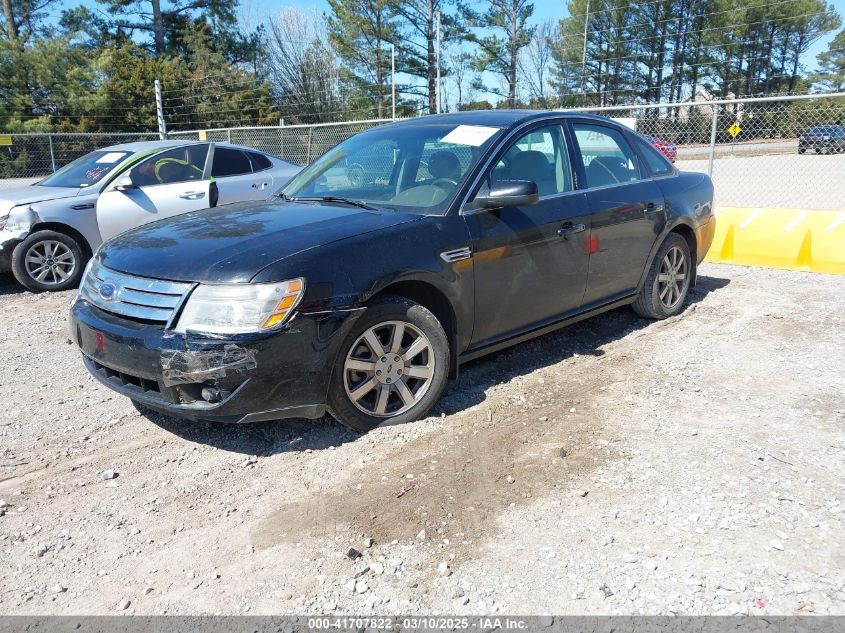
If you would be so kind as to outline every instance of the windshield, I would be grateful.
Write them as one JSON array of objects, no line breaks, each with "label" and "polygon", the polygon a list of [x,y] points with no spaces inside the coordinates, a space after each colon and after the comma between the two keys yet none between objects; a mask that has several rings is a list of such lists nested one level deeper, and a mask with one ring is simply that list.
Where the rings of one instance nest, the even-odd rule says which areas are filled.
[{"label": "windshield", "polygon": [[421,121],[417,124],[376,128],[352,137],[329,151],[295,177],[280,193],[292,199],[307,199],[340,198],[376,208],[423,214],[443,214],[475,163],[500,132],[499,128],[482,126],[449,124]]},{"label": "windshield", "polygon": [[114,151],[100,150],[88,154],[66,165],[47,178],[38,183],[39,186],[81,188],[92,186],[101,180],[126,158],[132,153],[127,151]]}]

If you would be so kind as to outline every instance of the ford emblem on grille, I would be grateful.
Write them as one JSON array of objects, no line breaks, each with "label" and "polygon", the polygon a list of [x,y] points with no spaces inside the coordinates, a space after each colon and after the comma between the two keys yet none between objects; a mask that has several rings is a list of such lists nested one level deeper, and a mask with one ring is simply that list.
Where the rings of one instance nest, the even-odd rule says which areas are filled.
[{"label": "ford emblem on grille", "polygon": [[101,284],[99,288],[98,293],[102,299],[106,300],[110,300],[116,297],[117,292],[117,288],[112,284],[107,282]]}]

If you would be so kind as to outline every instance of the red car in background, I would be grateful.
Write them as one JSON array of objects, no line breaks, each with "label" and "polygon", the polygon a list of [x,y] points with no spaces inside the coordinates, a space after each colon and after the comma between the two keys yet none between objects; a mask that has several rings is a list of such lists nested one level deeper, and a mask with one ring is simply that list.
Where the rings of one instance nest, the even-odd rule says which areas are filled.
[{"label": "red car in background", "polygon": [[676,145],[668,141],[647,136],[645,138],[668,159],[673,163],[677,160],[677,149]]}]

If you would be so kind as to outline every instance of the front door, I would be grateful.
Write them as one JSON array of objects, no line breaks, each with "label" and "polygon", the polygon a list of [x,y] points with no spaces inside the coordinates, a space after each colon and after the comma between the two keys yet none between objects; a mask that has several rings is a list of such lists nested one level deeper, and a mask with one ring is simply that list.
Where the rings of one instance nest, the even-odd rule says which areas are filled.
[{"label": "front door", "polygon": [[465,216],[472,239],[475,285],[476,313],[472,346],[482,346],[555,320],[563,314],[577,310],[581,305],[587,278],[587,238],[590,220],[586,194],[574,190],[572,173],[564,136],[561,126],[548,124],[525,133],[506,149],[485,179],[482,189],[495,187],[496,180],[529,180],[537,183],[541,202],[532,206],[506,208]]},{"label": "front door", "polygon": [[574,121],[571,126],[581,161],[592,218],[591,242],[587,288],[584,298],[585,305],[621,297],[635,291],[643,273],[652,247],[665,222],[664,197],[659,186],[649,178],[645,166],[639,165],[639,158],[621,131],[599,123]]},{"label": "front door", "polygon": [[167,150],[145,159],[132,168],[128,174],[132,186],[122,176],[112,182],[99,197],[96,204],[96,213],[101,237],[104,241],[118,234],[141,225],[168,217],[210,207],[210,176],[205,164],[210,145],[196,144]]}]

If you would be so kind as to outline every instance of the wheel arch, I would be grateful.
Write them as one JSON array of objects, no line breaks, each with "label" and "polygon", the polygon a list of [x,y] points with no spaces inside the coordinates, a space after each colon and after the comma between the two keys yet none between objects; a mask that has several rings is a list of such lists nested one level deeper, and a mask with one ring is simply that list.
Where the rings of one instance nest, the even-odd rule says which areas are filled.
[{"label": "wheel arch", "polygon": [[673,218],[665,227],[663,231],[657,239],[655,240],[637,288],[637,292],[641,291],[659,249],[670,234],[674,233],[679,235],[684,238],[688,245],[690,250],[690,263],[692,271],[692,276],[690,287],[694,287],[697,279],[697,260],[696,256],[697,250],[697,242],[694,229],[689,221],[685,216]]},{"label": "wheel arch", "polygon": [[86,260],[93,256],[93,249],[83,234],[78,230],[64,223],[52,221],[45,222],[38,222],[30,227],[29,234],[31,235],[39,231],[45,230],[49,230],[64,234],[74,239],[79,244],[83,251],[83,254]]},{"label": "wheel arch", "polygon": [[411,300],[423,306],[434,314],[443,327],[449,340],[450,356],[450,364],[449,377],[453,379],[457,378],[458,370],[458,359],[457,341],[458,326],[456,313],[452,304],[447,295],[435,285],[427,281],[419,279],[404,279],[391,282],[378,289],[368,300],[386,295],[397,295]]}]

